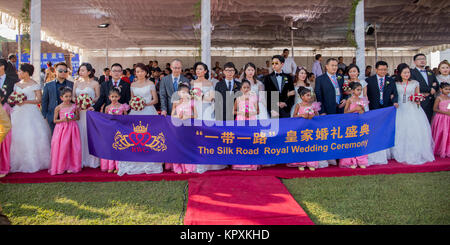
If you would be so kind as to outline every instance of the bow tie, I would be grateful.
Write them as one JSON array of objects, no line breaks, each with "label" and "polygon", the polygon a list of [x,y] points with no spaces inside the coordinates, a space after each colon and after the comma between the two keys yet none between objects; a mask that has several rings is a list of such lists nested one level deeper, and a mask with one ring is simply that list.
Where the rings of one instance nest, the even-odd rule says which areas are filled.
[{"label": "bow tie", "polygon": [[276,77],[281,76],[283,75],[280,73],[276,73],[275,75]]},{"label": "bow tie", "polygon": [[425,72],[426,73],[428,71],[424,70],[420,70],[420,72]]}]

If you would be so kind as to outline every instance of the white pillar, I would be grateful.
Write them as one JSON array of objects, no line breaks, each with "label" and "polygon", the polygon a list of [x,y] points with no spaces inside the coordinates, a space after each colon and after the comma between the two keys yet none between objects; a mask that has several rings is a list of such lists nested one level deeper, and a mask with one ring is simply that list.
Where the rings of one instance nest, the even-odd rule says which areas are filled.
[{"label": "white pillar", "polygon": [[201,0],[201,45],[202,51],[201,49],[202,62],[203,62],[207,65],[210,70],[211,68],[211,50],[210,52],[211,44],[211,9],[210,0]]},{"label": "white pillar", "polygon": [[291,28],[291,55],[294,60],[295,55],[294,54],[294,31],[292,28],[292,25]]},{"label": "white pillar", "polygon": [[41,51],[41,0],[31,0],[30,18],[31,16],[30,35],[31,40],[30,47],[30,53],[31,51],[30,60],[31,63],[34,67],[34,73],[32,77],[36,82],[40,83]]},{"label": "white pillar", "polygon": [[17,57],[18,63],[18,67],[16,67],[16,70],[18,70],[21,63],[22,62],[21,57],[22,56],[21,51],[22,47],[21,46],[21,24],[19,20],[18,24],[17,29],[18,27],[18,39],[17,37],[18,43],[18,48]]},{"label": "white pillar", "polygon": [[361,0],[358,4],[356,9],[355,18],[355,38],[358,48],[357,46],[356,53],[356,63],[360,70],[360,74],[359,78],[364,80],[365,74],[365,33],[364,12],[364,0]]}]

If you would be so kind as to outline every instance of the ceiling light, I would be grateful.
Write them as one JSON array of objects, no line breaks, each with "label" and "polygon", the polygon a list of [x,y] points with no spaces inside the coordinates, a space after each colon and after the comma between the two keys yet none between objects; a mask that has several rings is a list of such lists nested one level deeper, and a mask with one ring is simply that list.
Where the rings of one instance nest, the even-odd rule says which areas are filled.
[{"label": "ceiling light", "polygon": [[110,25],[107,23],[103,23],[105,24],[101,24],[96,27],[100,28],[106,28]]}]

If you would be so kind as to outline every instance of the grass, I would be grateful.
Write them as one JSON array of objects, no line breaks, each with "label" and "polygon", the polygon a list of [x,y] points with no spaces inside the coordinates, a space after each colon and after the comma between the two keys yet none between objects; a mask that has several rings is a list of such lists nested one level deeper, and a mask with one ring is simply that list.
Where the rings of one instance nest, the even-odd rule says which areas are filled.
[{"label": "grass", "polygon": [[179,217],[183,209],[183,193],[186,182],[176,181],[160,181],[158,182],[124,182],[84,183],[56,183],[34,184],[0,184],[0,204],[3,208],[3,212],[11,220],[12,224],[29,225],[89,225],[94,224],[98,225],[115,224],[124,225],[128,224],[139,225],[181,225]]},{"label": "grass", "polygon": [[[183,208],[183,193],[186,183],[185,181],[145,182],[63,183],[27,184],[0,184],[0,204],[3,208],[3,213],[8,216],[13,224],[28,225],[66,224],[75,225],[105,224],[162,225],[179,225],[183,223],[179,218]],[[283,182],[297,201],[316,224],[349,225],[393,225],[416,224],[450,225],[450,200],[448,191],[450,190],[450,172],[431,173],[359,176],[332,178],[304,178],[285,180]]]},{"label": "grass", "polygon": [[283,182],[314,223],[332,225],[450,225],[450,200],[449,196],[450,184],[450,172],[439,172],[437,173],[403,174],[387,175],[359,176],[332,178],[308,178],[285,180]]}]

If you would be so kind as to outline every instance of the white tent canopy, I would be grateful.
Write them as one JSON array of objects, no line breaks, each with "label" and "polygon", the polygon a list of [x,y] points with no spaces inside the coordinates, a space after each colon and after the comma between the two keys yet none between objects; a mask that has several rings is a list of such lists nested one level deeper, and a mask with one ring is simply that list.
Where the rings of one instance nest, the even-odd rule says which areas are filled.
[{"label": "white tent canopy", "polygon": [[[200,32],[194,32],[200,26],[199,11],[195,7],[199,0],[173,0],[169,1],[147,0],[42,0],[42,30],[49,36],[60,42],[84,49],[103,49],[107,46],[112,49],[135,48],[157,46],[186,46],[197,47],[200,43]],[[290,46],[290,25],[299,28],[294,31],[294,45],[322,48],[329,47],[344,47],[349,45],[346,39],[347,28],[352,0],[311,0],[307,1],[289,0],[272,1],[268,0],[211,0],[211,22],[213,29],[211,38],[213,47],[250,47],[268,48],[280,46]],[[385,0],[369,1],[364,2],[366,23],[377,23],[378,47],[399,47],[410,46],[423,47],[450,43],[450,0]],[[0,0],[0,11],[18,18],[23,1]],[[110,24],[108,28],[100,29],[96,26],[103,23]],[[366,36],[366,42],[373,42],[373,36]]]}]

